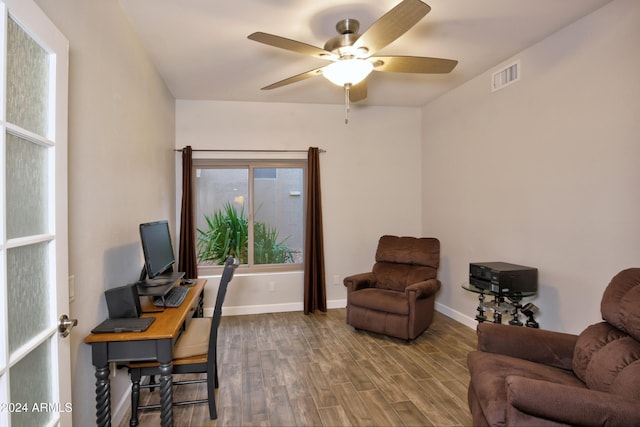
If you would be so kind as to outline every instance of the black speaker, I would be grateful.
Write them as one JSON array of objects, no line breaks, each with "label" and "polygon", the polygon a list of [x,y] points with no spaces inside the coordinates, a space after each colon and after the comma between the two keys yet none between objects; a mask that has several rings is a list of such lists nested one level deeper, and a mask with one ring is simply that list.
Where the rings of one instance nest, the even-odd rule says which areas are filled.
[{"label": "black speaker", "polygon": [[136,318],[140,316],[141,312],[140,298],[139,297],[136,284],[131,284],[107,290],[104,292],[109,314],[109,318]]}]

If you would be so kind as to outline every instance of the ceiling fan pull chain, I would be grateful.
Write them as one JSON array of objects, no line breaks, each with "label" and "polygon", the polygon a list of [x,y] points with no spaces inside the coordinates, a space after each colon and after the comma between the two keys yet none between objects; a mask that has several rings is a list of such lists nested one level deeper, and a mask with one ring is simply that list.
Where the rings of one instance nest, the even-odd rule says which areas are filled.
[{"label": "ceiling fan pull chain", "polygon": [[350,89],[351,85],[352,84],[348,83],[344,85],[345,91],[345,124],[348,124],[348,116],[350,108]]}]

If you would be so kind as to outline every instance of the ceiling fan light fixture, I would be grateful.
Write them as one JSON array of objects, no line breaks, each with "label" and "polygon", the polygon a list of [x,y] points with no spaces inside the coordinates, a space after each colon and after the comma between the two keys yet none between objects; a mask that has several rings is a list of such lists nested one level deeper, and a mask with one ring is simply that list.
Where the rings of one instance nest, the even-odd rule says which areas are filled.
[{"label": "ceiling fan light fixture", "polygon": [[355,85],[365,79],[373,69],[373,64],[366,60],[354,58],[355,59],[344,59],[336,61],[329,65],[323,68],[323,76],[333,83],[339,86],[344,86],[348,84]]}]

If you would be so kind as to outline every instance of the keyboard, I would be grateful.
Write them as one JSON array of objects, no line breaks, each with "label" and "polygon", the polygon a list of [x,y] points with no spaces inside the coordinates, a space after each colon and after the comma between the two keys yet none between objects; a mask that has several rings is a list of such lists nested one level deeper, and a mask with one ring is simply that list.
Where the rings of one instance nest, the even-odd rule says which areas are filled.
[{"label": "keyboard", "polygon": [[179,307],[184,300],[190,288],[181,286],[178,286],[171,289],[164,297],[160,297],[155,300],[154,305],[160,307]]}]

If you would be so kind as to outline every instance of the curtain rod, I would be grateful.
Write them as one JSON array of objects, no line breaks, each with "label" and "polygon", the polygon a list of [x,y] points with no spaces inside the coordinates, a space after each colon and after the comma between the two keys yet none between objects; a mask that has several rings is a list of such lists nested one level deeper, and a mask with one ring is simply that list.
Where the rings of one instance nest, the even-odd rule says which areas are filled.
[{"label": "curtain rod", "polygon": [[[309,150],[277,150],[255,149],[192,149],[192,152],[260,152],[277,153],[290,152],[307,153]],[[319,153],[324,153],[327,151],[323,149],[319,149]],[[182,152],[184,149],[175,149],[174,151],[178,152]]]}]

